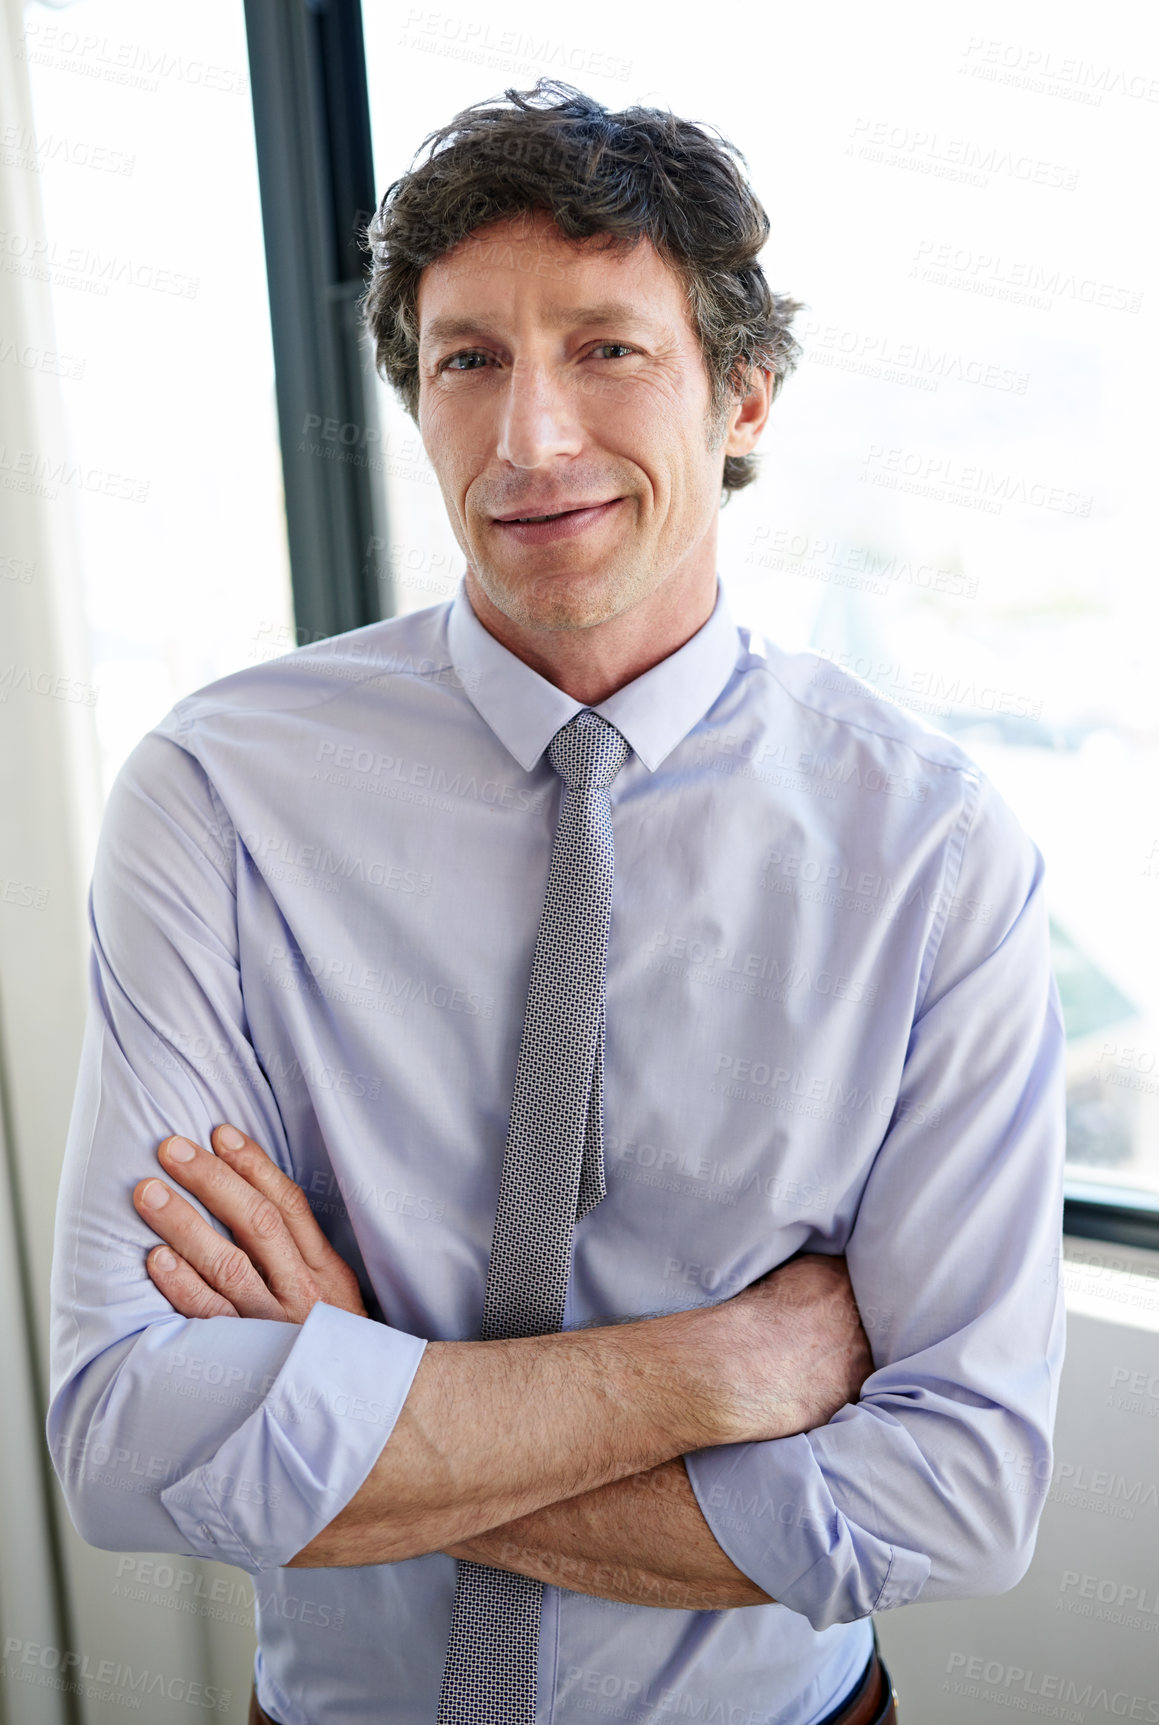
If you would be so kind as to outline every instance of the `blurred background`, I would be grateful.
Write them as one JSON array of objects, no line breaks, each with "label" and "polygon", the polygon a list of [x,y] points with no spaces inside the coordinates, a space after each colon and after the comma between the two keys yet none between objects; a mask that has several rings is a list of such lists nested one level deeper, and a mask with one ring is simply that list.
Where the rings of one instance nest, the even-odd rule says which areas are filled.
[{"label": "blurred background", "polygon": [[774,288],[798,298],[804,358],[773,409],[758,481],[722,511],[719,568],[735,615],[790,649],[812,648],[957,738],[992,777],[1044,854],[1068,1044],[1067,1290],[1072,1323],[1054,1477],[1032,1572],[1008,1597],[884,1614],[878,1626],[909,1720],[982,1720],[1011,1705],[1061,1718],[1159,1717],[1159,694],[1152,474],[1159,329],[1152,188],[1159,120],[1159,23],[1136,6],[1035,3],[735,8],[726,13],[518,0],[446,11],[387,0],[82,0],[56,5],[5,0],[0,144],[0,897],[0,1722],[103,1721],[142,1707],[139,1670],[166,1673],[145,1714],[163,1722],[208,1704],[243,1721],[253,1652],[250,1578],[217,1565],[90,1550],[69,1527],[42,1451],[52,1210],[81,1032],[88,874],[104,796],[125,755],[180,697],[216,677],[333,632],[451,598],[463,567],[415,427],[372,371],[358,333],[359,227],[428,133],[469,103],[556,76],[616,108],[643,101],[716,126],[740,148],[773,224],[764,266]]}]

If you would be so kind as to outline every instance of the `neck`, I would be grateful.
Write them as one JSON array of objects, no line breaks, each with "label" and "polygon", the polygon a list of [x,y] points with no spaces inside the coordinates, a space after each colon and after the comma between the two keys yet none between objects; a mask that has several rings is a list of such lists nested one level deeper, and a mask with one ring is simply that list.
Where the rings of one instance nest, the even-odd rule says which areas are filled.
[{"label": "neck", "polygon": [[466,593],[479,622],[510,651],[540,675],[586,706],[595,706],[678,650],[701,628],[711,615],[716,601],[716,573],[707,570],[687,584],[668,581],[624,613],[584,629],[549,629],[514,622],[489,599],[469,565],[466,572]]}]

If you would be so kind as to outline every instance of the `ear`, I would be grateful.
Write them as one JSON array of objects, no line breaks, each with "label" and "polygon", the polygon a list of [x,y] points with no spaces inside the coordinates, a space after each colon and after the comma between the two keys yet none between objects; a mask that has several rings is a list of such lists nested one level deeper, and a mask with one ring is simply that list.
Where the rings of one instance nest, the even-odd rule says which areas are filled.
[{"label": "ear", "polygon": [[767,370],[754,370],[750,375],[745,393],[732,406],[726,423],[728,429],[722,452],[727,456],[742,456],[751,452],[755,447],[768,419],[773,397],[773,376]]}]

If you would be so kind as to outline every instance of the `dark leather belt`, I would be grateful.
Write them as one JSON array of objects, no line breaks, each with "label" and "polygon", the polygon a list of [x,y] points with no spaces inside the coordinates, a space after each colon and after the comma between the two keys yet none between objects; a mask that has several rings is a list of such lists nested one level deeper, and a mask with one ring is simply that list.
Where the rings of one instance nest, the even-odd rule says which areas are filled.
[{"label": "dark leather belt", "polygon": [[255,1685],[251,1698],[250,1709],[248,1719],[248,1725],[279,1725],[274,1719],[263,1710],[257,1698]]},{"label": "dark leather belt", "polygon": [[856,1688],[841,1706],[821,1721],[819,1725],[898,1725],[897,1695],[875,1645],[871,1658]]},{"label": "dark leather belt", "polygon": [[[822,1721],[819,1725],[897,1725],[897,1699],[886,1670],[875,1649],[868,1665],[855,1690],[841,1706]],[[255,1691],[252,1695],[248,1725],[279,1725],[260,1706]],[[494,1725],[503,1725],[499,1720]]]}]

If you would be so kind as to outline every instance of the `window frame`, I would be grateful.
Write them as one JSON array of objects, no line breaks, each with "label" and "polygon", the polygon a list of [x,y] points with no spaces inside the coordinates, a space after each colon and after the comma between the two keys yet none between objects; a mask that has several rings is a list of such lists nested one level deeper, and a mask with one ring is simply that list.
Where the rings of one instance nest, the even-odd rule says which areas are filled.
[{"label": "window frame", "polygon": [[[365,50],[360,0],[244,0],[253,114],[264,234],[294,612],[299,644],[365,626],[395,613],[394,589],[379,571],[390,568],[389,558],[369,556],[371,538],[385,546],[388,529],[385,487],[372,469],[383,453],[373,366],[358,307],[366,284],[365,227],[376,206]],[[311,432],[326,445],[327,459],[310,451]]]},{"label": "window frame", "polygon": [[[376,203],[367,71],[361,0],[244,0],[267,261],[295,616],[303,639],[315,639],[394,615],[394,593],[376,574],[363,549],[371,535],[388,544],[384,485],[373,481],[370,467],[300,456],[297,449],[305,413],[327,410],[339,421],[378,431],[374,373],[359,325],[357,304],[365,285],[365,255],[357,242]],[[1159,1250],[1159,1195],[1125,1189],[1123,1195],[1077,1174],[1065,1180],[1063,1234]],[[389,557],[379,557],[377,568],[389,567]]]}]

